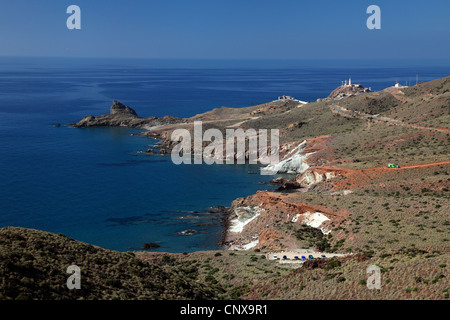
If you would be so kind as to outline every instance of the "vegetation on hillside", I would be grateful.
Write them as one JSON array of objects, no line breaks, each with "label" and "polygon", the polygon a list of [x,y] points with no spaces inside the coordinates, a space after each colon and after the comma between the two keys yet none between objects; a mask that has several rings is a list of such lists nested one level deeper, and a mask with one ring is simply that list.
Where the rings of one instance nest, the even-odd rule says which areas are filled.
[{"label": "vegetation on hillside", "polygon": [[[166,263],[152,264],[143,261],[135,257],[133,253],[121,253],[105,249],[71,239],[63,235],[22,228],[5,227],[0,230],[0,299],[38,299],[42,300],[77,299],[215,299],[218,294],[206,286],[204,286],[191,279],[190,274],[195,271],[175,265],[168,268]],[[68,290],[66,283],[70,275],[66,273],[69,265],[77,265],[81,270],[81,289]]]}]

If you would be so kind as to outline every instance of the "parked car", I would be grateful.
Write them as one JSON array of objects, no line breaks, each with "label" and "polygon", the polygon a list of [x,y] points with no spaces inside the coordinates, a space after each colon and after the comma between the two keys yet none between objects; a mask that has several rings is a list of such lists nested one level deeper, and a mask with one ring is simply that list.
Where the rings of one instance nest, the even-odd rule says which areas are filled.
[{"label": "parked car", "polygon": [[321,256],[324,260],[326,257],[323,253]]},{"label": "parked car", "polygon": [[306,260],[306,257],[305,256],[301,256],[302,261],[303,260]]},{"label": "parked car", "polygon": [[309,259],[311,260],[314,259],[313,255],[309,255]]},{"label": "parked car", "polygon": [[275,254],[273,257],[274,260],[278,260],[278,258]]},{"label": "parked car", "polygon": [[283,260],[287,260],[287,256],[285,254],[283,257]]},{"label": "parked car", "polygon": [[294,256],[294,260],[300,260],[298,256]]}]

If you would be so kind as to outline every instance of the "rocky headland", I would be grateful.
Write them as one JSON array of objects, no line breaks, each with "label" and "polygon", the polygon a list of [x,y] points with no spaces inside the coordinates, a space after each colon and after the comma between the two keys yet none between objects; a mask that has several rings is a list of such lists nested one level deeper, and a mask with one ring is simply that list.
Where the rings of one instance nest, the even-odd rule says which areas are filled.
[{"label": "rocky headland", "polygon": [[110,113],[98,116],[87,116],[78,122],[70,124],[70,126],[78,128],[108,126],[116,126],[134,128],[140,128],[149,129],[153,127],[158,126],[183,122],[183,119],[168,115],[160,118],[154,116],[145,118],[139,117],[135,110],[115,100],[110,108]]}]

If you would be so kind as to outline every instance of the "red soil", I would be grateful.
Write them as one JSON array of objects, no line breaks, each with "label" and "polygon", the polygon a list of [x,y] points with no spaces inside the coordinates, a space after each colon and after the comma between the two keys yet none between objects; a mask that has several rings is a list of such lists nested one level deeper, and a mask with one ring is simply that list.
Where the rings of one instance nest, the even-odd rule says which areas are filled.
[{"label": "red soil", "polygon": [[[422,168],[426,168],[436,166],[450,164],[450,161],[441,161],[432,163],[404,166],[399,168],[395,168],[379,167],[359,170],[351,169],[340,168],[336,168],[337,173],[346,178],[341,180],[333,181],[334,186],[333,190],[341,190],[354,188],[359,187],[363,187],[368,184],[372,180],[381,178],[384,176],[391,176],[395,175],[398,171]],[[333,170],[333,167],[317,167],[312,170]]]}]

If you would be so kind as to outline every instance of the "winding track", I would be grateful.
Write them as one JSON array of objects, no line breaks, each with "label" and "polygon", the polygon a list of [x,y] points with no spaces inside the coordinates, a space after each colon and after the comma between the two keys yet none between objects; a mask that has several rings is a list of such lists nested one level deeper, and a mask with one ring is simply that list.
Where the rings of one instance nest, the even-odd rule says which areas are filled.
[{"label": "winding track", "polygon": [[396,125],[409,127],[423,130],[427,130],[450,133],[450,129],[446,128],[439,128],[423,126],[418,125],[414,124],[405,123],[400,121],[389,118],[363,113],[361,113],[345,109],[337,105],[330,105],[329,107],[333,110],[339,113],[347,115],[353,117],[362,117],[369,118],[377,120],[382,121]]}]

